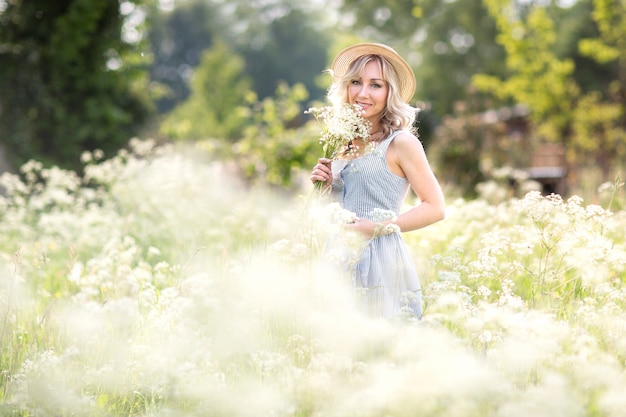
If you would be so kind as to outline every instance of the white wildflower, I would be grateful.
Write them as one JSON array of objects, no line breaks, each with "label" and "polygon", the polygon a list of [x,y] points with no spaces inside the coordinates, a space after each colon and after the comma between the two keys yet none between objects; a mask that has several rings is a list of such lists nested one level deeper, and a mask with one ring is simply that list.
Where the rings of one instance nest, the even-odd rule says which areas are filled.
[{"label": "white wildflower", "polygon": [[357,139],[368,140],[370,132],[371,124],[361,116],[362,110],[360,106],[347,104],[339,107],[329,106],[318,108],[310,108],[304,113],[311,114],[319,121],[323,124],[322,134],[319,141],[322,146],[325,158],[335,159],[339,154],[345,150],[350,150],[351,142]]},{"label": "white wildflower", "polygon": [[477,290],[478,295],[484,299],[488,298],[491,294],[492,293],[490,289],[483,285],[482,285],[478,287]]},{"label": "white wildflower", "polygon": [[479,341],[484,344],[487,344],[493,340],[493,336],[491,332],[488,330],[484,330],[478,337]]}]

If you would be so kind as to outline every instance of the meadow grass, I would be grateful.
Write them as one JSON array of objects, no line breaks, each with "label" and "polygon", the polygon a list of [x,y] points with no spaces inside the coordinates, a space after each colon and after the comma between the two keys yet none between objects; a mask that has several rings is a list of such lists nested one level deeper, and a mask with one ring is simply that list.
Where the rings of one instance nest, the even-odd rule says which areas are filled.
[{"label": "meadow grass", "polygon": [[219,163],[200,162],[168,146],[158,147],[151,141],[132,140],[129,149],[107,160],[97,153],[84,155],[85,175],[43,167],[34,161],[22,166],[21,175],[2,174],[0,184],[4,190],[0,206],[0,416],[297,416],[620,417],[626,407],[626,317],[624,313],[626,298],[626,213],[588,204],[577,197],[566,199],[533,193],[495,205],[482,201],[449,200],[447,220],[404,236],[416,261],[424,289],[425,309],[422,321],[403,316],[394,321],[367,317],[359,310],[357,297],[343,275],[333,265],[333,252],[325,250],[329,238],[338,232],[344,212],[334,204],[311,198],[307,187],[290,195],[245,187]]}]

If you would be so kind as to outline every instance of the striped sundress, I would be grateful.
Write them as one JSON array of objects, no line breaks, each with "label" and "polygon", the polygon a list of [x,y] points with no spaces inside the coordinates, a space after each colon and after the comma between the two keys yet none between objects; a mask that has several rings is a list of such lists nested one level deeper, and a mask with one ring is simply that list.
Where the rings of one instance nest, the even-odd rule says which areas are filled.
[{"label": "striped sundress", "polygon": [[[421,318],[422,312],[421,290],[418,275],[411,255],[399,232],[370,239],[360,253],[356,262],[350,265],[352,281],[358,292],[362,293],[366,309],[371,315],[391,318],[407,314]],[[347,161],[339,173],[342,185],[342,207],[352,212],[359,218],[368,219],[376,222],[399,215],[409,188],[408,180],[391,172],[386,161],[386,151],[393,140],[402,130],[391,132],[389,137],[378,144],[375,149],[363,156]]]}]

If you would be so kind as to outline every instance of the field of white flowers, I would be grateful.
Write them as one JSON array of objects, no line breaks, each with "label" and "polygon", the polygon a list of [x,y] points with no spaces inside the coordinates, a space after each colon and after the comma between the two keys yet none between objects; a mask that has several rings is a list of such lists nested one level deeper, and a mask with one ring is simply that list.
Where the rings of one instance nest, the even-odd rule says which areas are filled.
[{"label": "field of white flowers", "polygon": [[156,148],[152,142],[133,140],[130,150],[105,161],[98,153],[84,155],[85,175],[42,167],[34,161],[22,167],[22,176],[2,174],[0,183],[0,331],[0,416],[213,416],[236,417],[328,416],[563,417],[623,417],[626,413],[626,211],[608,211],[610,197],[624,198],[620,188],[609,189],[601,207],[575,197],[565,200],[534,193],[496,205],[480,201],[448,201],[448,219],[429,228],[404,235],[421,274],[425,300],[424,319],[388,321],[365,317],[355,308],[354,295],[345,281],[328,267],[323,243],[339,226],[332,222],[332,205],[320,204],[306,193],[288,196],[238,185],[219,164],[200,162],[168,147]]}]

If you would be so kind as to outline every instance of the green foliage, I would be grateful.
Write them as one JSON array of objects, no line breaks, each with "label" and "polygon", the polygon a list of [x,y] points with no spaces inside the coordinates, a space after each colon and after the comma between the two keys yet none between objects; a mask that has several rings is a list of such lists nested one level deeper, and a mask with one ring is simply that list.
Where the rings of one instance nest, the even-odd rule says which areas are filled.
[{"label": "green foliage", "polygon": [[[554,46],[556,39],[554,23],[547,7],[532,5],[523,13],[508,1],[488,0],[487,5],[497,21],[501,33],[498,40],[507,50],[507,66],[511,75],[504,79],[489,75],[476,75],[472,81],[478,88],[502,99],[509,99],[529,105],[535,138],[561,142],[567,144],[569,161],[571,165],[586,163],[599,164],[602,168],[605,181],[611,170],[626,154],[626,116],[625,83],[622,70],[615,71],[616,79],[605,82],[608,92],[584,91],[576,81],[574,61],[568,58],[557,58]],[[623,51],[624,9],[615,2],[598,1],[594,3],[593,18],[599,29],[599,37],[580,41],[581,54],[590,56],[601,64],[616,60],[620,67],[626,68],[626,58],[622,59],[617,51]]]},{"label": "green foliage", "polygon": [[305,13],[297,8],[293,8],[290,12],[271,21],[264,30],[265,36],[259,34],[263,39],[262,43],[257,40],[239,46],[238,49],[246,61],[246,72],[253,78],[254,90],[261,99],[273,95],[281,82],[290,85],[298,83],[303,84],[312,99],[316,100],[324,98],[325,89],[318,87],[315,82],[316,77],[326,69],[328,64],[326,54],[329,43],[329,33],[318,29],[315,25],[317,14],[312,11]]},{"label": "green foliage", "polygon": [[191,82],[192,93],[188,100],[180,105],[168,114],[161,127],[162,133],[174,139],[193,139],[220,138],[230,143],[241,135],[249,118],[247,105],[252,101],[251,80],[244,72],[244,63],[241,57],[232,52],[224,42],[216,42],[213,47],[205,52]]},{"label": "green foliage", "polygon": [[623,118],[623,110],[618,103],[612,103],[602,100],[600,92],[590,92],[580,99],[575,110],[574,115],[573,129],[577,138],[577,144],[580,149],[584,151],[614,153],[618,156],[626,155],[626,130],[615,122]]},{"label": "green foliage", "polygon": [[619,51],[613,48],[608,46],[601,41],[597,39],[582,39],[580,43],[580,50],[584,55],[592,57],[597,61],[601,63],[605,63],[613,61],[619,57]]},{"label": "green foliage", "polygon": [[192,81],[192,93],[188,100],[167,115],[161,126],[161,132],[170,138],[195,142],[210,158],[231,162],[242,179],[250,184],[261,183],[284,187],[293,186],[301,169],[313,164],[316,159],[314,148],[316,140],[309,127],[300,128],[304,122],[303,103],[310,97],[304,84],[298,83],[290,87],[286,82],[280,82],[275,91],[275,97],[269,97],[259,100],[251,90],[251,80],[244,72],[243,58],[233,52],[221,41],[205,53]]},{"label": "green foliage", "polygon": [[425,20],[435,5],[433,1],[399,0],[391,1],[387,2],[383,5],[375,0],[367,0],[361,1],[351,0],[343,2],[342,7],[343,11],[354,15],[356,22],[356,27],[363,29],[368,28],[380,31],[382,33],[387,34],[387,38],[404,39],[408,39],[415,33],[419,26],[425,24]]},{"label": "green foliage", "polygon": [[594,8],[592,15],[594,22],[597,24],[600,34],[599,38],[589,39],[582,39],[579,46],[583,54],[594,58],[597,62],[604,63],[615,61],[620,61],[621,66],[626,65],[626,39],[626,14],[624,11],[626,8],[626,3],[622,0],[593,0]]},{"label": "green foliage", "polygon": [[550,140],[559,140],[571,123],[573,108],[580,89],[571,77],[574,69],[572,60],[558,58],[553,51],[555,36],[554,24],[544,7],[532,7],[525,18],[515,10],[515,4],[507,1],[487,0],[486,4],[490,12],[496,19],[500,33],[497,39],[504,47],[507,53],[506,64],[511,75],[503,80],[493,75],[476,75],[473,79],[473,84],[481,90],[490,92],[502,100],[510,99],[529,106],[538,136]]},{"label": "green foliage", "polygon": [[187,99],[191,88],[189,81],[190,75],[199,64],[203,53],[211,46],[216,34],[220,37],[225,31],[218,7],[212,2],[197,0],[177,3],[176,7],[169,12],[163,11],[156,5],[150,8],[148,18],[150,23],[147,34],[154,59],[149,68],[151,80],[165,86],[168,92],[158,99],[156,104],[159,113],[165,113],[171,111],[174,107]]},{"label": "green foliage", "polygon": [[151,106],[147,78],[142,68],[148,62],[137,57],[138,52],[120,38],[123,21],[118,3],[104,0],[26,1],[8,2],[6,10],[0,15],[0,39],[3,64],[0,68],[0,88],[4,93],[0,99],[0,129],[4,132],[2,140],[18,165],[31,158],[75,168],[79,165],[79,156],[82,151],[99,148],[112,153],[125,144],[151,112]]},{"label": "green foliage", "polygon": [[307,7],[291,0],[284,0],[269,2],[251,2],[244,0],[221,2],[198,0],[188,0],[177,3],[172,11],[164,11],[155,6],[151,9],[149,18],[151,23],[148,34],[155,59],[150,71],[152,80],[165,85],[169,91],[156,102],[160,113],[166,113],[188,98],[191,91],[190,76],[199,64],[203,52],[211,47],[215,39],[219,39],[245,61],[245,74],[251,79],[252,88],[261,99],[272,95],[280,82],[290,84],[303,83],[314,99],[321,98],[325,90],[314,83],[316,78],[325,68],[327,63],[326,53],[329,36],[320,26],[325,11],[319,11],[317,7]]},{"label": "green foliage", "polygon": [[198,147],[216,156],[221,160],[232,161],[237,168],[240,176],[249,184],[268,184],[284,187],[296,186],[298,177],[301,170],[313,165],[317,158],[315,150],[317,146],[316,133],[311,130],[311,124],[301,127],[303,115],[302,103],[308,99],[308,93],[303,84],[296,84],[290,87],[285,83],[280,83],[276,90],[275,97],[268,97],[252,104],[249,119],[241,137],[232,145],[218,139],[198,142]]},{"label": "green foliage", "polygon": [[567,57],[573,60],[575,67],[573,76],[583,92],[598,90],[602,91],[606,90],[608,84],[618,76],[614,66],[599,63],[582,53],[579,47],[580,41],[587,38],[594,38],[599,36],[599,30],[592,17],[593,13],[593,0],[579,0],[570,7],[564,8],[550,8],[549,12],[555,24],[555,32],[556,38],[554,46],[554,51],[558,57],[563,58]]},{"label": "green foliage", "polygon": [[595,157],[590,163],[599,163],[603,169],[603,173],[606,179],[615,162],[623,161],[626,155],[626,1],[614,1],[596,0],[594,4],[593,19],[599,30],[599,36],[595,38],[581,39],[579,46],[582,54],[590,57],[599,63],[615,66],[617,77],[609,81],[605,91],[591,91],[584,95],[577,104],[572,131],[572,141],[582,153],[591,151]]}]

